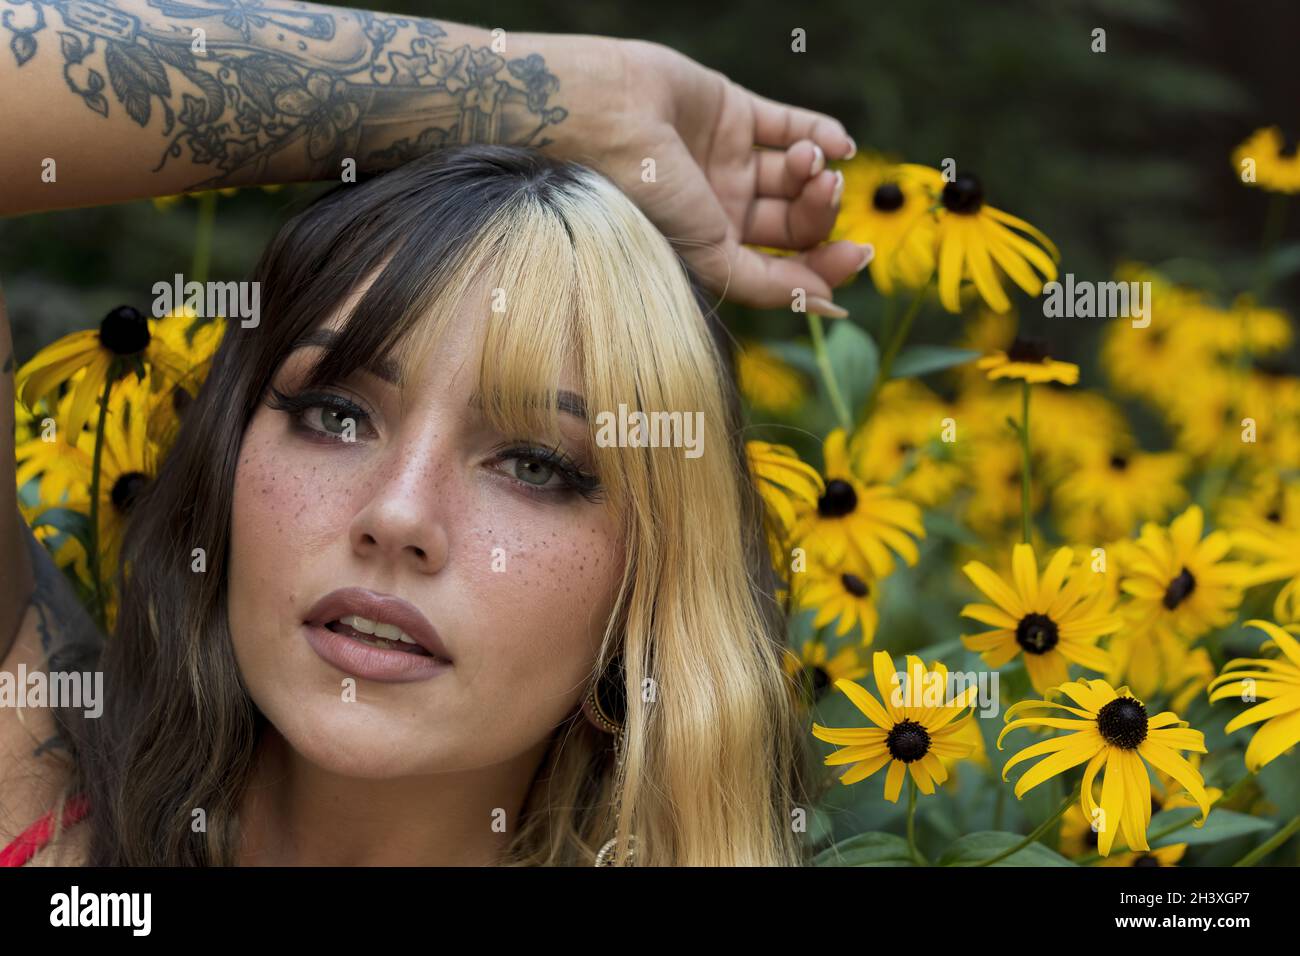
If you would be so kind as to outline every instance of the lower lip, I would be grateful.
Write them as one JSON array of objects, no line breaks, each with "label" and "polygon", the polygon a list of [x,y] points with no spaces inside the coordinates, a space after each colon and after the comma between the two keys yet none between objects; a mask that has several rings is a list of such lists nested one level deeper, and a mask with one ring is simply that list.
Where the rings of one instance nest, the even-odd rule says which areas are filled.
[{"label": "lower lip", "polygon": [[378,648],[334,632],[320,624],[303,624],[306,639],[318,656],[331,665],[346,673],[360,678],[383,682],[399,683],[424,680],[445,672],[453,666],[451,662],[430,656]]}]

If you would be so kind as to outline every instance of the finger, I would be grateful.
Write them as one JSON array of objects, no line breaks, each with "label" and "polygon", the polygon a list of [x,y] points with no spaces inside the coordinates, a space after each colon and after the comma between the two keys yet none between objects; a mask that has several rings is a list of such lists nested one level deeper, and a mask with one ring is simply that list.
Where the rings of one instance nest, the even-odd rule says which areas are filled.
[{"label": "finger", "polygon": [[758,172],[756,186],[757,195],[792,199],[798,196],[810,179],[824,171],[826,163],[825,154],[821,147],[809,140],[800,140],[786,150],[762,149],[757,151]]},{"label": "finger", "polygon": [[855,145],[840,122],[824,114],[772,101],[746,90],[752,98],[755,119],[754,138],[757,145],[785,149],[801,139],[811,139],[824,150],[829,159],[846,159],[855,152]]},{"label": "finger", "polygon": [[803,289],[806,300],[818,299],[831,300],[833,287],[855,273],[863,255],[862,248],[853,243],[845,241],[822,246],[809,252],[791,256],[775,256],[740,246],[729,271],[719,253],[710,259],[693,264],[704,280],[731,301],[757,308],[790,308],[795,299],[796,290]]},{"label": "finger", "polygon": [[827,239],[834,225],[838,210],[839,191],[842,183],[842,173],[824,171],[808,183],[799,195],[792,200],[765,197],[757,199],[750,204],[742,231],[742,241],[753,244],[773,246],[789,249],[807,249]]}]

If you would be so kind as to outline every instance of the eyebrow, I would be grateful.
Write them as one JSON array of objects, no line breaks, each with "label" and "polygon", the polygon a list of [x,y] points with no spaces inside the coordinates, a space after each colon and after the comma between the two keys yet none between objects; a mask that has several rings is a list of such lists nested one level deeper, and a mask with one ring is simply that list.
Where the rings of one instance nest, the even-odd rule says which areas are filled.
[{"label": "eyebrow", "polygon": [[[328,349],[334,349],[342,335],[337,330],[319,328],[306,333],[293,343],[290,352],[304,347],[315,346]],[[400,368],[394,361],[380,357],[376,357],[362,364],[363,368],[390,384],[398,384],[400,379]]]},{"label": "eyebrow", "polygon": [[[319,327],[305,334],[295,341],[290,350],[291,352],[300,348],[314,346],[330,349],[336,347],[341,335],[338,331]],[[585,422],[587,418],[585,402],[581,396],[573,391],[561,389],[556,392],[557,409]],[[400,384],[400,368],[393,360],[376,357],[361,366],[389,384]],[[481,407],[481,395],[476,391],[470,400],[470,406]]]}]

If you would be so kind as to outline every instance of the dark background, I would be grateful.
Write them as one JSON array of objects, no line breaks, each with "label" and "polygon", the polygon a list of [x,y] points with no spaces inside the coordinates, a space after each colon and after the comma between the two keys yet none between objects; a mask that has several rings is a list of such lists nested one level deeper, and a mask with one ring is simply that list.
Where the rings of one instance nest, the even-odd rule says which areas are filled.
[{"label": "dark background", "polygon": [[[1101,280],[1123,259],[1144,260],[1227,298],[1251,285],[1268,195],[1242,186],[1228,158],[1233,147],[1259,126],[1277,124],[1297,134],[1295,39],[1300,33],[1300,3],[1149,0],[966,2],[911,0],[801,4],[771,0],[750,3],[644,2],[573,3],[550,0],[388,0],[381,9],[516,31],[570,32],[650,39],[669,44],[765,96],[826,111],[842,120],[860,145],[933,166],[949,155],[983,179],[989,202],[1038,224],[1062,248],[1062,271]],[[128,302],[147,311],[152,282],[190,269],[199,204],[188,199],[164,212],[145,202],[36,215],[0,222],[0,263],[20,361],[67,331],[91,327],[111,307]],[[218,203],[210,277],[224,279],[244,277],[279,222],[318,187],[297,186],[272,194],[251,188]],[[1051,333],[1061,352],[1084,360],[1086,381],[1097,321],[1058,319]],[[836,297],[868,322],[879,301],[865,279]],[[957,330],[953,319],[930,309],[914,339],[948,341]],[[760,320],[767,334],[803,331],[790,315],[742,316],[731,310],[741,328]],[[1273,289],[1271,304],[1294,307],[1299,290],[1293,278]],[[808,53],[790,52],[790,32],[797,26],[807,31]],[[1107,53],[1091,53],[1091,30],[1107,30]],[[1292,216],[1285,233],[1292,242],[1300,231],[1300,216]],[[1023,309],[1028,333],[1042,312]]]}]

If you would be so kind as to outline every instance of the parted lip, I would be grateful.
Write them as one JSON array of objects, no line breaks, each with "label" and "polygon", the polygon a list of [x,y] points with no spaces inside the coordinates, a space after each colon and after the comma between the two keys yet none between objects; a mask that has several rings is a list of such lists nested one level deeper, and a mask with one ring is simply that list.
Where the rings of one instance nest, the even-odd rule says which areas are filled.
[{"label": "parted lip", "polygon": [[432,656],[450,662],[452,658],[435,629],[425,616],[411,603],[401,598],[359,587],[346,587],[329,592],[310,609],[303,624],[324,626],[345,616],[356,615],[375,621],[396,626],[405,632]]}]

